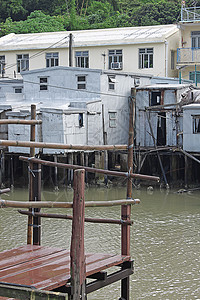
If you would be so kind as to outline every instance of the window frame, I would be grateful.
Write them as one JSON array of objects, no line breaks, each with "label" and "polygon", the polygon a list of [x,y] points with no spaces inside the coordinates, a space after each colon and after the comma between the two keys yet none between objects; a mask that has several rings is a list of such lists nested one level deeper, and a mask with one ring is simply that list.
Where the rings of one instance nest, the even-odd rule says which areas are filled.
[{"label": "window frame", "polygon": [[[189,80],[193,81],[194,84],[195,82],[195,71],[190,71],[189,74]],[[200,71],[196,71],[196,75],[197,81],[196,83],[200,83]]]},{"label": "window frame", "polygon": [[85,127],[84,126],[84,120],[83,113],[79,113],[78,120],[79,124],[79,128]]},{"label": "window frame", "polygon": [[0,55],[0,74],[4,75],[5,73],[5,55]]},{"label": "window frame", "polygon": [[[122,70],[123,68],[123,49],[111,49],[113,50],[108,50],[108,68],[112,70],[113,69],[118,69]],[[119,68],[116,68],[112,67],[112,63],[113,64],[115,63],[119,63]]]},{"label": "window frame", "polygon": [[116,76],[114,75],[108,75],[108,90],[111,91],[115,91],[116,87]]},{"label": "window frame", "polygon": [[75,61],[76,67],[85,68],[89,68],[89,51],[87,50],[85,51],[75,51]]},{"label": "window frame", "polygon": [[40,91],[48,91],[48,76],[41,76],[40,78],[39,76],[39,81]]},{"label": "window frame", "polygon": [[175,70],[175,51],[173,50],[171,50],[171,70]]},{"label": "window frame", "polygon": [[29,54],[17,54],[17,72],[18,74],[24,71],[28,71],[29,69]]},{"label": "window frame", "polygon": [[200,115],[192,115],[193,129],[193,134],[200,134]]},{"label": "window frame", "polygon": [[77,89],[78,90],[86,90],[87,82],[86,77],[88,76],[84,75],[80,74],[81,75],[76,75]]},{"label": "window frame", "polygon": [[[117,111],[110,111],[108,112],[109,118],[109,127],[112,128],[116,128],[117,126]],[[113,122],[114,120],[114,124],[112,124]]]},{"label": "window frame", "polygon": [[[23,87],[21,86],[17,87],[14,87],[14,93],[17,94],[22,94],[23,90]],[[21,91],[16,91],[19,90]]]},{"label": "window frame", "polygon": [[46,60],[46,68],[54,67],[59,66],[59,52],[47,52],[45,56]]},{"label": "window frame", "polygon": [[200,48],[200,31],[191,31],[191,48]]},{"label": "window frame", "polygon": [[139,60],[138,67],[140,69],[152,69],[154,66],[154,61],[153,63],[154,59],[153,60],[154,53],[154,48],[152,47],[148,48],[139,48],[138,51],[138,56]]}]

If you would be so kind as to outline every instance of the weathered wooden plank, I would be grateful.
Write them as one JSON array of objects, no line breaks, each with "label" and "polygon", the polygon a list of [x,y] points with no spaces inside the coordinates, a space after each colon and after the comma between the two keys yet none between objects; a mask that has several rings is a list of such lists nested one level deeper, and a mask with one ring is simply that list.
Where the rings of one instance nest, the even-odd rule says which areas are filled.
[{"label": "weathered wooden plank", "polygon": [[113,255],[114,256],[110,257],[100,260],[97,262],[91,263],[93,264],[86,265],[86,276],[89,276],[93,274],[109,268],[120,264],[126,261],[129,261],[130,259],[130,257],[129,256]]},{"label": "weathered wooden plank", "polygon": [[58,252],[63,251],[63,249],[57,248],[40,247],[40,246],[39,246],[28,245],[17,248],[0,252],[0,270],[29,261],[30,261],[37,258],[46,256],[50,254]]},{"label": "weathered wooden plank", "polygon": [[35,289],[32,289],[21,286],[20,287],[14,286],[5,285],[0,283],[0,296],[9,297],[10,297],[21,300],[27,299],[42,300],[46,299],[59,300],[67,300],[68,298],[67,294],[56,292],[43,291]]}]

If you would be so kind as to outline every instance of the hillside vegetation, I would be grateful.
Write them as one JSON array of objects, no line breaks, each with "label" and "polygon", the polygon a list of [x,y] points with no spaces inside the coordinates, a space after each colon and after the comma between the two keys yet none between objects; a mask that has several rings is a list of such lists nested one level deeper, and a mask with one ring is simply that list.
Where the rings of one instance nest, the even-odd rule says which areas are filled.
[{"label": "hillside vegetation", "polygon": [[[99,28],[123,27],[130,26],[140,26],[176,23],[180,19],[181,0],[103,0],[99,1],[95,0],[0,0],[0,23],[0,36],[11,33],[25,33],[42,32],[70,30],[94,29]],[[191,0],[186,2],[186,6],[190,7],[195,2]],[[200,5],[200,1],[196,1],[196,6]]]}]

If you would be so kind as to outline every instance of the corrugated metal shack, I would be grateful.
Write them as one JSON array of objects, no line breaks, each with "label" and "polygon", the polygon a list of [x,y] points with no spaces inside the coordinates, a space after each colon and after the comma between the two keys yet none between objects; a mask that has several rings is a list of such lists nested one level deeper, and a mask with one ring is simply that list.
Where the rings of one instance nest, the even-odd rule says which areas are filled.
[{"label": "corrugated metal shack", "polygon": [[[176,185],[186,185],[192,182],[199,181],[197,176],[195,176],[199,169],[199,165],[200,161],[188,152],[196,152],[195,155],[199,155],[198,140],[199,142],[198,132],[200,125],[200,108],[199,104],[189,104],[198,101],[200,93],[190,85],[181,84],[177,85],[171,84],[156,85],[140,87],[137,88],[136,105],[136,138],[135,142],[136,146],[136,161],[135,163],[137,172],[152,169],[155,174],[162,174],[162,180],[167,187],[169,183]],[[192,168],[194,171],[194,176],[191,175]]]}]

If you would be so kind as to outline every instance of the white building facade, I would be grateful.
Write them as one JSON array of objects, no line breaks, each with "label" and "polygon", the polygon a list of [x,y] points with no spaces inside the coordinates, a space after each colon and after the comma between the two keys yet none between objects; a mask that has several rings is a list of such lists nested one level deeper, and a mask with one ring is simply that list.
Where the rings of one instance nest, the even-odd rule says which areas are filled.
[{"label": "white building facade", "polygon": [[[72,51],[71,66],[84,68],[88,68],[108,70],[116,70],[120,72],[131,72],[145,74],[153,74],[154,76],[171,77],[177,77],[176,62],[176,51],[178,47],[179,39],[179,30],[177,25],[155,25],[157,26],[135,27],[107,29],[88,30],[69,32],[52,32],[48,33],[16,34],[13,33],[0,38],[0,70],[1,76],[11,78],[21,78],[21,72],[31,70],[42,68],[49,68],[57,66],[69,66],[69,46]],[[72,34],[73,39],[72,46],[69,42],[69,37]]]}]

